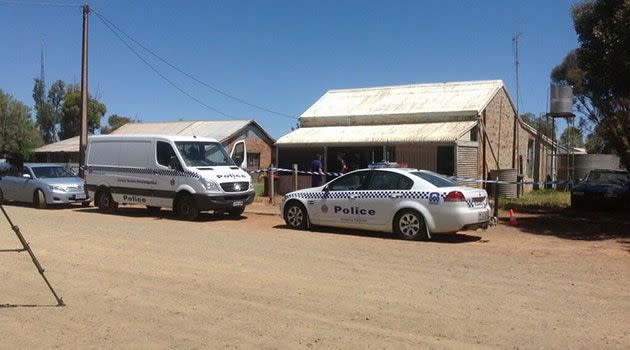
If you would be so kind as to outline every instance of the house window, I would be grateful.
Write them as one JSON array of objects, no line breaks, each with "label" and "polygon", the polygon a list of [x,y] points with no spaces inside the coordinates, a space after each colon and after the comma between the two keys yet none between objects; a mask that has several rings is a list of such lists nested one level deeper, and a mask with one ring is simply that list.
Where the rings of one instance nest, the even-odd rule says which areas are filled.
[{"label": "house window", "polygon": [[259,169],[260,167],[260,153],[249,153],[248,151],[247,156],[247,165],[248,169],[253,170]]},{"label": "house window", "polygon": [[437,164],[436,169],[437,173],[444,175],[454,175],[454,146],[437,146]]}]

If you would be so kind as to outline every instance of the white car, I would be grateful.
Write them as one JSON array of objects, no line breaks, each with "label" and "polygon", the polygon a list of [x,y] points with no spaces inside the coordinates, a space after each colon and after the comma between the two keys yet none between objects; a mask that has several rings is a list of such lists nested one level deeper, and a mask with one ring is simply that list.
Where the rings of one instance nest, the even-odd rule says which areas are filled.
[{"label": "white car", "polygon": [[323,186],[305,189],[289,193],[284,198],[281,209],[286,224],[292,228],[304,229],[314,225],[331,226],[390,232],[394,232],[404,239],[412,240],[421,239],[430,239],[432,233],[447,233],[476,228],[487,228],[490,214],[487,192],[482,189],[462,186],[438,174],[425,170],[393,168],[355,170],[336,179]]}]

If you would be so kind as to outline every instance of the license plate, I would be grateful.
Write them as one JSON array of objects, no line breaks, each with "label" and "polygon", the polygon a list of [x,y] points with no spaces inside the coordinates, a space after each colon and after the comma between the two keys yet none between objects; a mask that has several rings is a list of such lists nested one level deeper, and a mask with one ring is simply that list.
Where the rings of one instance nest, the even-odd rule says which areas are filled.
[{"label": "license plate", "polygon": [[88,197],[84,194],[77,194],[76,196],[75,194],[75,199],[85,199]]},{"label": "license plate", "polygon": [[489,213],[488,211],[478,212],[478,222],[485,222],[489,220]]},{"label": "license plate", "polygon": [[242,207],[243,205],[243,201],[234,201],[232,204],[233,207]]}]

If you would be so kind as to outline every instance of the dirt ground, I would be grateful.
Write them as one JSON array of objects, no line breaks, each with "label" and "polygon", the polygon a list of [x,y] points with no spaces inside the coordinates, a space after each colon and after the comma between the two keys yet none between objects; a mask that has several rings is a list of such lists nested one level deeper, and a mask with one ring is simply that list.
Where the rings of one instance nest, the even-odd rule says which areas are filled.
[{"label": "dirt ground", "polygon": [[[141,208],[124,208],[119,215],[104,215],[91,208],[37,210],[19,206],[5,207],[23,231],[46,270],[46,274],[67,303],[67,307],[54,307],[55,303],[26,253],[0,252],[0,322],[0,349],[30,348],[376,348],[630,348],[630,220],[533,215],[519,217],[519,226],[500,225],[486,230],[436,238],[431,242],[410,242],[392,239],[386,234],[327,229],[305,232],[286,229],[279,216],[248,213],[240,220],[217,219],[207,214],[198,222],[174,221],[167,210],[154,217]],[[0,249],[18,248],[17,239],[2,218],[0,222]]]}]

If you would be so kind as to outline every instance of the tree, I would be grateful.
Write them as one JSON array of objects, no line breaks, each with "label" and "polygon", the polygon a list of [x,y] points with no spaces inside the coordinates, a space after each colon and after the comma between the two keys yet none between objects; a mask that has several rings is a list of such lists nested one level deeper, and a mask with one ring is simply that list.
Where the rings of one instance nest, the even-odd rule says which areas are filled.
[{"label": "tree", "polygon": [[136,123],[141,121],[124,116],[116,115],[118,114],[113,114],[108,117],[108,126],[101,126],[101,134],[109,134],[124,125],[128,123]]},{"label": "tree", "polygon": [[55,81],[49,90],[46,99],[45,97],[46,93],[44,84],[42,79],[34,79],[33,98],[35,102],[36,116],[36,123],[41,134],[46,144],[52,143],[57,140],[58,131],[58,127],[61,117],[61,106],[65,96],[65,83],[60,80]]},{"label": "tree", "polygon": [[[81,119],[80,110],[81,100],[80,91],[76,85],[77,84],[68,84],[66,87],[66,94],[61,109],[60,127],[59,134],[60,139],[65,139],[80,135]],[[100,120],[106,112],[106,106],[95,99],[88,95],[88,132],[92,133],[100,127]]]},{"label": "tree", "polygon": [[567,83],[574,86],[577,109],[592,123],[594,136],[608,143],[611,149],[620,156],[624,166],[630,169],[630,83],[630,11],[630,0],[585,0],[574,5],[572,9],[573,19],[580,46],[573,52],[569,53],[563,62],[552,71],[552,80],[559,83]]},{"label": "tree", "polygon": [[574,126],[567,126],[562,133],[559,140],[561,145],[569,149],[576,147],[580,147],[580,148],[584,146],[584,141],[582,131],[578,128]]},{"label": "tree", "polygon": [[551,139],[555,139],[556,132],[553,128],[553,124],[542,116],[537,116],[530,112],[528,112],[521,115],[521,119],[526,123],[531,126],[543,135],[547,136]]},{"label": "tree", "polygon": [[587,153],[594,154],[599,154],[597,153],[605,154],[609,154],[613,152],[611,144],[602,136],[599,128],[595,127],[593,131],[590,133],[586,139],[585,146]]},{"label": "tree", "polygon": [[32,149],[41,145],[42,141],[38,133],[37,128],[31,117],[29,109],[26,105],[0,90],[0,147],[9,152],[20,155],[27,159]]}]

